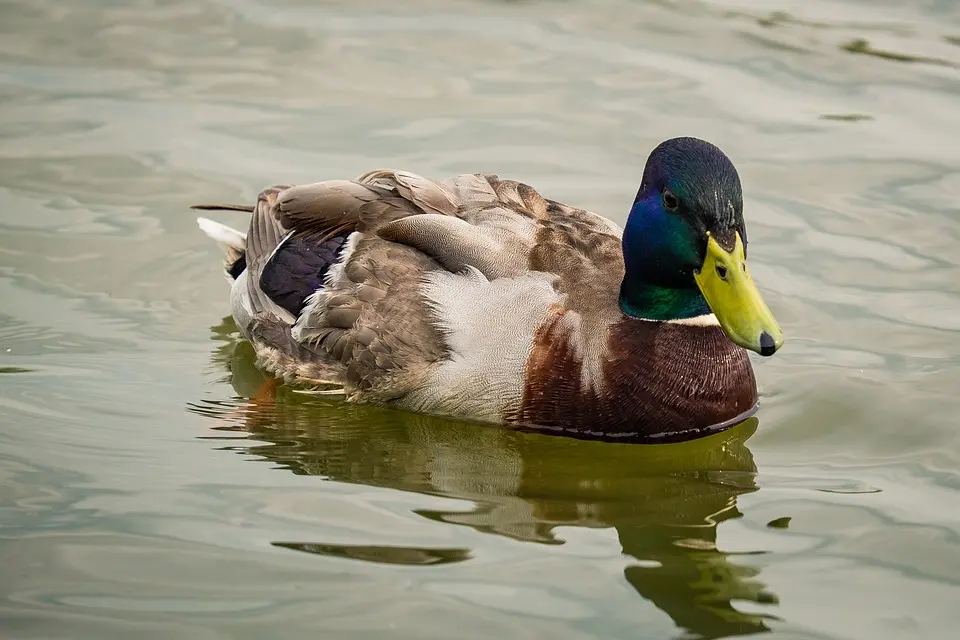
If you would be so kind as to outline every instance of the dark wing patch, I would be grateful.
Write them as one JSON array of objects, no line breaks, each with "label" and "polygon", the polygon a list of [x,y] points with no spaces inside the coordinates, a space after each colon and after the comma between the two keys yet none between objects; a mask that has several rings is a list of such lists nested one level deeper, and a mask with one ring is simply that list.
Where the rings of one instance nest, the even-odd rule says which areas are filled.
[{"label": "dark wing patch", "polygon": [[228,273],[233,280],[236,280],[243,272],[247,268],[245,252],[241,252],[236,260],[228,268]]},{"label": "dark wing patch", "polygon": [[317,234],[293,235],[282,241],[263,268],[259,283],[260,289],[275,303],[296,317],[300,314],[307,298],[323,286],[325,276],[331,266],[337,261],[340,251],[350,232],[343,232],[326,238]]}]

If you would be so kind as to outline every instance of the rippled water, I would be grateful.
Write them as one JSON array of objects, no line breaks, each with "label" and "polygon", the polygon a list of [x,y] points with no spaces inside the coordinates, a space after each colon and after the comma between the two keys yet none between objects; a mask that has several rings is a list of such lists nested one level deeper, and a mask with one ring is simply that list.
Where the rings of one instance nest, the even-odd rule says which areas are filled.
[{"label": "rippled water", "polygon": [[[769,630],[785,638],[954,638],[960,625],[960,252],[960,10],[953,1],[875,2],[716,2],[438,2],[8,0],[0,6],[0,635],[6,638],[640,638],[725,637]],[[649,149],[673,135],[698,135],[720,144],[738,164],[745,187],[753,271],[789,338],[782,355],[756,364],[763,405],[757,419],[721,436],[683,445],[652,447],[582,442],[340,405],[266,387],[230,320],[217,248],[198,231],[186,206],[194,201],[251,199],[266,184],[354,176],[374,167],[401,167],[439,178],[463,171],[494,172],[531,183],[545,194],[624,220]]]}]

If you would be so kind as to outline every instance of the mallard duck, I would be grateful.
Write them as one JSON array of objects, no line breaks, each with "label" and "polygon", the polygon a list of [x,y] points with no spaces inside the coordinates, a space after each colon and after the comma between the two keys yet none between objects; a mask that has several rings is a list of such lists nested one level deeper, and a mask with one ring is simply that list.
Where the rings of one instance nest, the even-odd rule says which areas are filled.
[{"label": "mallard duck", "polygon": [[225,249],[225,273],[231,285],[231,311],[242,336],[254,346],[260,367],[273,375],[317,393],[343,395],[347,401],[386,405],[413,411],[612,438],[686,439],[737,424],[756,412],[757,388],[747,349],[769,357],[783,345],[782,332],[748,273],[740,178],[731,160],[718,147],[694,137],[667,139],[651,152],[624,228],[593,212],[547,199],[529,185],[491,175],[464,174],[439,182],[406,171],[376,170],[355,179],[269,187],[260,193],[255,205],[194,205],[194,209],[243,211],[251,215],[248,233],[199,217],[199,227]]}]

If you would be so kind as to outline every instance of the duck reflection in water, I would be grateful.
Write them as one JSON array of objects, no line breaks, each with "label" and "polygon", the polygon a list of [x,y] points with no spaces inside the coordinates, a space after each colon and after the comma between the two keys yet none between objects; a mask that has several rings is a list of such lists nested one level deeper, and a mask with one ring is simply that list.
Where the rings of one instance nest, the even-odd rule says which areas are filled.
[{"label": "duck reflection in water", "polygon": [[[683,444],[635,445],[587,441],[518,431],[309,398],[274,384],[255,368],[253,350],[237,336],[231,318],[212,329],[220,344],[213,355],[216,366],[229,372],[228,379],[240,397],[230,402],[205,402],[191,405],[191,410],[218,419],[219,429],[240,431],[256,443],[243,450],[297,474],[320,475],[335,481],[426,493],[475,502],[474,512],[420,511],[423,517],[521,541],[546,544],[564,544],[553,532],[558,527],[615,528],[624,554],[636,560],[625,567],[623,576],[639,594],[670,616],[679,627],[696,637],[718,638],[770,631],[766,622],[776,617],[742,612],[732,605],[737,600],[775,606],[778,599],[756,580],[758,569],[740,564],[716,547],[717,525],[740,515],[736,496],[757,490],[753,458],[745,443],[758,426],[754,418],[725,432]],[[423,549],[278,541],[277,547],[384,563],[426,565],[469,560],[468,549]]]}]

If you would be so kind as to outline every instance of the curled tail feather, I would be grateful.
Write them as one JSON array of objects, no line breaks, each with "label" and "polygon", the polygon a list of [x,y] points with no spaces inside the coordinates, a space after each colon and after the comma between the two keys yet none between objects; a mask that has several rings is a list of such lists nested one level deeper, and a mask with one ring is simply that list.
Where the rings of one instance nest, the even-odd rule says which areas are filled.
[{"label": "curled tail feather", "polygon": [[221,210],[238,211],[250,213],[254,212],[254,205],[220,204],[198,204],[196,205],[191,205],[190,208],[196,210]]}]

